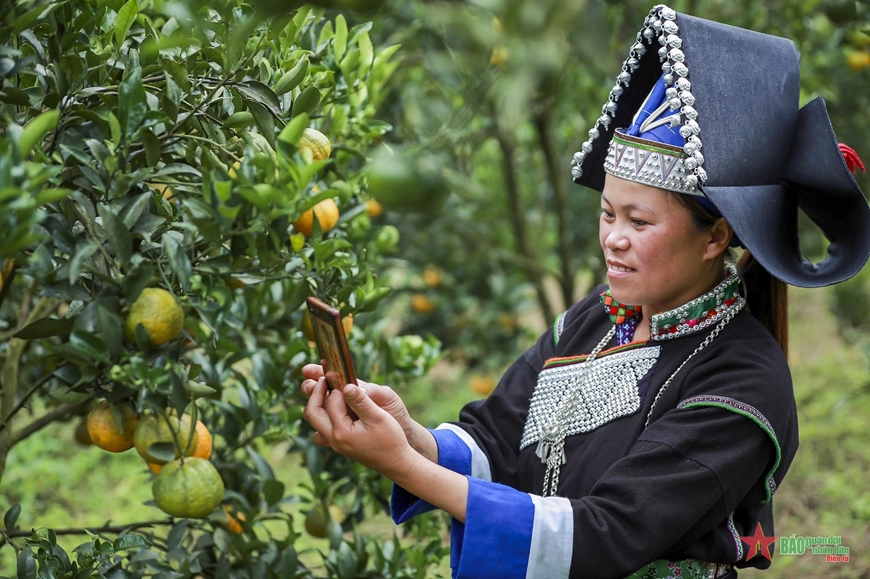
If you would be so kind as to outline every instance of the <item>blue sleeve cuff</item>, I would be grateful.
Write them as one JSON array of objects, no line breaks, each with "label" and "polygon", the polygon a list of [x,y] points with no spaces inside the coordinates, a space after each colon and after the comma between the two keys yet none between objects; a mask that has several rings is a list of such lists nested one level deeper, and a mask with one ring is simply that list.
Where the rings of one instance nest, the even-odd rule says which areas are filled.
[{"label": "blue sleeve cuff", "polygon": [[[527,576],[535,518],[535,506],[530,495],[507,486],[468,477],[469,490],[465,525],[454,519],[451,528],[451,565],[455,579],[471,578],[478,579],[523,579]],[[462,546],[467,540],[472,546],[466,551]]]},{"label": "blue sleeve cuff", "polygon": [[[455,432],[448,430],[430,430],[435,439],[438,450],[438,464],[450,470],[467,476],[471,474],[472,462],[471,451]],[[421,500],[401,487],[394,484],[392,489],[391,504],[391,514],[395,524],[400,524],[416,516],[435,509],[430,503]]]}]

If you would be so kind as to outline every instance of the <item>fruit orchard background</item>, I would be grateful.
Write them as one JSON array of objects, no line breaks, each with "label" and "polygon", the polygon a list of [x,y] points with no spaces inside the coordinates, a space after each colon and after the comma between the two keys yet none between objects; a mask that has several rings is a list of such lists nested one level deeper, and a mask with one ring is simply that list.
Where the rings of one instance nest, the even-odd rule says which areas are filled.
[{"label": "fruit orchard background", "polygon": [[[311,294],[355,315],[350,338],[360,375],[395,385],[423,423],[452,419],[464,401],[487,394],[506,365],[571,302],[602,277],[596,237],[597,196],[570,184],[569,158],[584,139],[649,5],[632,1],[359,2],[279,3],[93,0],[17,1],[0,19],[0,165],[0,355],[3,365],[0,401],[0,511],[6,514],[0,544],[0,575],[73,577],[73,566],[105,576],[330,577],[420,577],[446,573],[443,516],[430,515],[398,531],[383,517],[389,486],[369,472],[309,443],[298,392],[300,365],[315,358],[303,328],[302,301]],[[766,576],[857,576],[868,572],[868,448],[870,283],[867,272],[831,290],[793,292],[792,361],[802,421],[802,448],[777,503],[779,534],[840,535],[856,556],[838,568],[812,558],[781,558]],[[839,138],[870,158],[870,43],[867,2],[673,1],[674,9],[794,39],[802,53],[803,100],[825,96]],[[200,520],[169,518],[151,503],[151,474],[139,456],[71,446],[79,414],[100,399],[133,403],[139,411],[186,410],[199,416],[215,436],[213,460],[226,486],[222,508]],[[147,286],[169,290],[186,311],[183,334],[161,346],[120,337],[129,307]],[[329,199],[339,210],[334,229],[315,221],[310,236],[294,225],[307,210]],[[319,129],[331,142],[332,154],[322,161],[298,145],[305,128]],[[824,240],[808,225],[801,242],[811,256],[821,255]],[[377,208],[369,200],[369,186],[385,203]]]}]

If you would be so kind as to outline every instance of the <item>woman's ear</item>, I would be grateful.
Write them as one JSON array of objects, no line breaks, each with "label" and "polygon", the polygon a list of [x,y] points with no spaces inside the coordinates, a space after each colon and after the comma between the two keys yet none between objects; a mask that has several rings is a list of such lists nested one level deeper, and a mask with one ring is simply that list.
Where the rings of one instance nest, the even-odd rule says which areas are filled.
[{"label": "woman's ear", "polygon": [[724,218],[719,218],[710,229],[708,232],[709,238],[706,250],[704,255],[705,259],[714,259],[721,255],[729,246],[733,233],[731,227]]}]

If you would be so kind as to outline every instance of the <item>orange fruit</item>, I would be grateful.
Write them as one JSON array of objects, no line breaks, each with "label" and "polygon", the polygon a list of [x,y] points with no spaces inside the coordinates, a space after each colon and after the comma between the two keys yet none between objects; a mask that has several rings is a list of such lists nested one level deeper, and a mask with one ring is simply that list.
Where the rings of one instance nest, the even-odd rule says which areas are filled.
[{"label": "orange fruit", "polygon": [[430,264],[425,267],[423,274],[423,278],[426,285],[432,288],[436,288],[440,286],[442,282],[443,274],[440,268],[432,264]]},{"label": "orange fruit", "polygon": [[418,313],[428,314],[434,311],[435,307],[435,302],[422,293],[416,293],[412,295],[411,302],[411,308]]},{"label": "orange fruit", "polygon": [[245,513],[239,512],[233,513],[231,507],[225,506],[223,509],[227,517],[227,529],[232,532],[240,534],[244,531],[239,521],[246,521]]},{"label": "orange fruit", "polygon": [[383,207],[377,200],[373,199],[368,199],[366,202],[367,213],[370,218],[374,218],[380,216],[383,212]]},{"label": "orange fruit", "polygon": [[211,462],[200,458],[190,457],[184,459],[172,461],[165,465],[152,483],[152,493],[157,506],[166,513],[174,517],[193,518],[203,518],[215,510],[221,503],[224,493],[224,485],[219,473]]},{"label": "orange fruit", "polygon": [[181,332],[184,320],[184,312],[181,306],[171,293],[161,288],[145,288],[131,306],[125,321],[124,336],[131,343],[136,343],[136,328],[140,324],[144,327],[152,345],[161,345],[177,337]]},{"label": "orange fruit", "polygon": [[139,416],[130,406],[120,403],[113,405],[121,419],[120,424],[117,423],[108,402],[104,400],[95,406],[88,416],[87,423],[87,432],[94,444],[104,450],[116,453],[123,452],[133,447],[134,443],[134,433],[139,422]]},{"label": "orange fruit", "polygon": [[298,144],[300,151],[307,149],[311,151],[313,160],[320,161],[329,158],[331,151],[331,142],[324,134],[317,130],[312,128],[305,128]]},{"label": "orange fruit", "polygon": [[846,56],[847,64],[851,70],[858,72],[870,66],[870,52],[862,51],[849,51]]},{"label": "orange fruit", "polygon": [[212,453],[213,447],[213,441],[211,433],[206,426],[201,420],[197,420],[195,428],[196,436],[196,446],[192,455],[194,457],[206,459],[209,459]]},{"label": "orange fruit", "polygon": [[469,383],[469,388],[475,393],[486,396],[490,394],[494,389],[496,385],[495,379],[491,376],[475,376],[470,378]]},{"label": "orange fruit", "polygon": [[161,443],[168,449],[174,447],[175,458],[182,456],[192,456],[198,445],[198,429],[194,428],[189,414],[183,414],[180,418],[176,417],[174,411],[168,410],[165,415],[149,414],[141,420],[135,430],[134,441],[137,452],[146,462],[159,465],[167,463],[166,459],[152,453],[151,445]]},{"label": "orange fruit", "polygon": [[334,228],[338,221],[340,213],[337,205],[333,199],[326,199],[316,204],[314,207],[304,212],[293,224],[296,230],[308,237],[313,236],[314,224],[314,217],[316,216],[324,234]]},{"label": "orange fruit", "polygon": [[87,419],[82,419],[76,427],[74,434],[74,438],[76,442],[83,446],[91,446],[95,444],[88,433],[87,423]]}]

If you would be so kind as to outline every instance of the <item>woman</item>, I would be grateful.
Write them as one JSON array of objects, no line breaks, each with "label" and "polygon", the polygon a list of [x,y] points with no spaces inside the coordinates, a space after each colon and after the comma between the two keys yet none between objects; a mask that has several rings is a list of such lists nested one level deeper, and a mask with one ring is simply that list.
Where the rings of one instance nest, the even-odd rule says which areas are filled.
[{"label": "woman", "polygon": [[[796,410],[786,358],[785,282],[809,287],[834,283],[855,275],[870,254],[870,210],[841,157],[820,100],[798,111],[797,53],[788,41],[693,18],[658,5],[647,17],[600,118],[574,160],[574,181],[601,190],[600,240],[610,282],[573,306],[511,367],[489,399],[465,406],[457,422],[428,431],[410,418],[400,399],[389,388],[365,382],[327,393],[320,366],[305,366],[302,389],[310,398],[304,415],[317,431],[315,439],[394,480],[393,513],[397,523],[437,506],[453,516],[451,565],[457,577],[736,577],[735,567],[770,565],[769,537],[774,534],[771,500],[798,448]],[[796,247],[796,208],[801,207],[832,240],[829,258],[816,266],[803,261]],[[747,247],[740,269],[726,260],[731,244]]]}]

